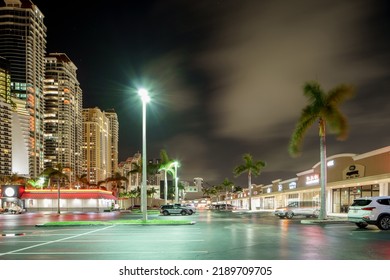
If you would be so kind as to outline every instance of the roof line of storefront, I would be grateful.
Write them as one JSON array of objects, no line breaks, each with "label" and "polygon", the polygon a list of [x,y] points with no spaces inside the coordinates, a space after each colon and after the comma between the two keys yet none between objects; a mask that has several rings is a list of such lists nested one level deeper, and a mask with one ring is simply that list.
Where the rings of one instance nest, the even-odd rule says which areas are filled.
[{"label": "roof line of storefront", "polygon": [[351,179],[341,181],[333,182],[327,184],[327,187],[333,188],[342,186],[343,187],[360,185],[369,183],[370,184],[377,184],[381,182],[382,181],[387,182],[390,178],[390,173],[385,173],[387,174],[383,174],[366,177],[359,177]]}]

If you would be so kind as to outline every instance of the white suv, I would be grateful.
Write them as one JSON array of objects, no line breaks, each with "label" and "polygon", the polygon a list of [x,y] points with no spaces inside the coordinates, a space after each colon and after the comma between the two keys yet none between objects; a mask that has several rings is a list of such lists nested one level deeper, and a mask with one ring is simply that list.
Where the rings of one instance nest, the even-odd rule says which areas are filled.
[{"label": "white suv", "polygon": [[176,205],[161,205],[160,209],[160,213],[164,215],[165,216],[173,214],[190,215],[192,215],[193,212],[189,209],[188,208]]},{"label": "white suv", "polygon": [[196,206],[195,208],[194,204],[173,204],[180,207],[183,207],[189,209],[189,212],[192,214],[196,213]]},{"label": "white suv", "polygon": [[319,203],[314,201],[296,201],[289,203],[287,206],[283,207],[276,208],[273,215],[277,216],[282,219],[285,218],[290,219],[294,216],[319,217]]},{"label": "white suv", "polygon": [[355,223],[359,228],[365,228],[369,224],[375,225],[379,228],[383,230],[390,230],[390,196],[378,196],[376,197],[366,197],[355,199],[353,203],[349,208],[348,215],[348,220]]}]

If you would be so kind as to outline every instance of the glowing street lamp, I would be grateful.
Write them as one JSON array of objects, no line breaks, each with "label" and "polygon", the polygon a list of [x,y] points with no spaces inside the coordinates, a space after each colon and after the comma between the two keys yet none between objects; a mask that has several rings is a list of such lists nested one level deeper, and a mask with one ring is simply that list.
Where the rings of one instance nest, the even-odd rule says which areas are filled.
[{"label": "glowing street lamp", "polygon": [[138,93],[141,98],[143,107],[142,114],[143,118],[142,135],[143,140],[142,149],[142,177],[141,198],[141,210],[143,214],[143,220],[146,221],[147,219],[147,188],[146,169],[147,165],[146,152],[146,105],[150,100],[150,98],[147,90],[142,88],[138,90]]}]

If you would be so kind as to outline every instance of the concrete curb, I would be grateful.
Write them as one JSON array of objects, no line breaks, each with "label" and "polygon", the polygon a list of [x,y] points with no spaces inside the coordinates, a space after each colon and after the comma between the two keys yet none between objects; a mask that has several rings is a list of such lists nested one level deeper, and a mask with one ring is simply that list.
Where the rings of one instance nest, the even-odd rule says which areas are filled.
[{"label": "concrete curb", "polygon": [[27,234],[23,233],[1,233],[1,236],[4,237],[10,237],[19,236],[23,236]]},{"label": "concrete curb", "polygon": [[301,220],[301,223],[304,224],[338,224],[349,223],[349,221],[344,219],[332,219],[320,220],[316,219],[318,220]]}]

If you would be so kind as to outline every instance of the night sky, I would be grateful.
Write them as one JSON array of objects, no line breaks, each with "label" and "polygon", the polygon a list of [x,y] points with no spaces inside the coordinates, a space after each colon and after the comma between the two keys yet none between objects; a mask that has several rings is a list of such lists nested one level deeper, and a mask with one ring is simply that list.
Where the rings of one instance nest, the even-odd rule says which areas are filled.
[{"label": "night sky", "polygon": [[227,177],[238,185],[245,186],[248,178],[244,175],[234,179],[232,171],[235,166],[242,163],[242,154],[249,153],[257,160],[267,161],[267,166],[260,176],[252,179],[252,183],[267,184],[276,179],[289,179],[295,177],[297,172],[308,170],[319,161],[319,140],[317,127],[313,125],[305,139],[301,157],[293,159],[288,152],[289,139],[306,101],[301,88],[306,81],[317,80],[326,92],[341,83],[352,84],[356,89],[356,97],[343,103],[342,110],[350,123],[350,134],[346,141],[337,141],[335,135],[327,134],[327,156],[343,153],[363,153],[390,145],[390,34],[390,1],[332,1],[299,0],[295,1],[226,0],[94,1],[64,1],[32,0],[44,14],[47,28],[47,52],[65,52],[78,68],[78,76],[84,96],[84,108],[96,106],[103,110],[114,108],[118,115],[120,124],[119,159],[124,160],[142,149],[142,104],[136,93],[138,86],[149,89],[153,101],[147,106],[147,158],[158,158],[161,148],[166,149],[169,156],[181,162],[179,179],[192,181],[194,177],[202,177],[208,184],[219,184]]}]

